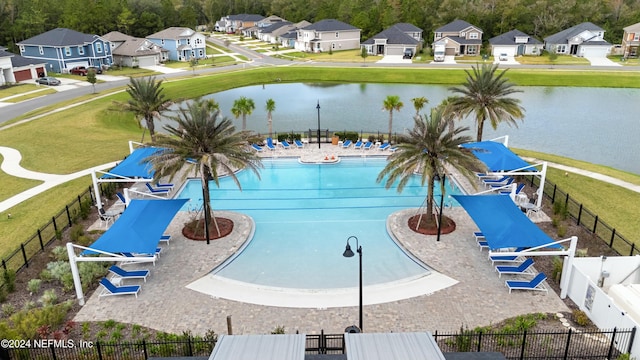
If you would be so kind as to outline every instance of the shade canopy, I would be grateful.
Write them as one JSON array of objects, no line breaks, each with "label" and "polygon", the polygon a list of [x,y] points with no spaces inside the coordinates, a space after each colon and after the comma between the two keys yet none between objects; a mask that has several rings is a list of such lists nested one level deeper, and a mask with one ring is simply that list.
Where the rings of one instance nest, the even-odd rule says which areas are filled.
[{"label": "shade canopy", "polygon": [[[531,248],[554,243],[555,241],[546,234],[527,217],[512,200],[509,196],[501,195],[452,195],[464,208],[474,221],[484,236],[491,250],[522,247]],[[561,248],[556,243],[548,247]]]},{"label": "shade canopy", "polygon": [[411,332],[407,333],[347,333],[344,335],[345,347],[348,360],[420,360],[424,359],[437,360],[442,360],[446,359],[431,334],[427,332]]},{"label": "shade canopy", "polygon": [[136,178],[153,179],[154,172],[150,163],[143,161],[147,158],[158,152],[162,151],[165,149],[154,147],[142,147],[135,150],[121,162],[107,173],[102,176],[102,178],[113,178],[117,176],[128,178]]},{"label": "shade canopy", "polygon": [[[132,200],[124,212],[104,234],[89,247],[93,249],[111,253],[131,253],[154,254],[161,237],[175,215],[189,199],[170,199],[168,200]],[[94,252],[86,251],[82,254],[89,254]]]},{"label": "shade canopy", "polygon": [[537,171],[534,167],[519,157],[505,146],[504,144],[493,141],[483,141],[481,142],[467,143],[462,145],[462,147],[472,149],[472,153],[481,161],[484,163],[491,172],[505,171],[518,170],[516,169],[522,170],[526,168],[531,171]]},{"label": "shade canopy", "polygon": [[250,359],[273,360],[305,360],[305,355],[306,335],[302,334],[278,334],[276,335],[220,335],[209,359],[214,360],[241,360]]}]

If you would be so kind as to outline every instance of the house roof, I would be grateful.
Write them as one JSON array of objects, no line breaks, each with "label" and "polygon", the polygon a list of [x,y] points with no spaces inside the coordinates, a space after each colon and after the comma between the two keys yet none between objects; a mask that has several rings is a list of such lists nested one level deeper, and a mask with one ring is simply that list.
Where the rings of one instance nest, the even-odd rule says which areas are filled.
[{"label": "house roof", "polygon": [[261,15],[257,14],[237,14],[233,15],[229,15],[229,20],[242,21],[260,21],[264,19],[265,19],[265,17]]},{"label": "house roof", "polygon": [[190,28],[182,27],[170,27],[160,31],[153,34],[147,36],[146,38],[161,39],[170,39],[187,38],[192,36],[196,32]]},{"label": "house roof", "polygon": [[99,35],[92,35],[81,33],[77,31],[65,28],[57,28],[16,43],[19,45],[37,45],[58,47],[83,45],[88,43],[92,43]]},{"label": "house roof", "polygon": [[569,39],[585,31],[592,31],[596,32],[605,31],[602,28],[590,22],[584,22],[582,23],[561,31],[557,33],[544,38],[544,42],[552,44],[567,44]]},{"label": "house roof", "polygon": [[515,29],[508,32],[489,39],[489,43],[493,45],[519,45],[524,43],[516,43],[516,37],[527,37],[528,39],[525,44],[542,44],[542,42],[521,31]]},{"label": "house roof", "polygon": [[445,37],[436,41],[436,43],[440,43],[443,39],[449,39],[461,45],[481,45],[483,40],[479,39],[469,39],[457,36],[445,36]]},{"label": "house roof", "polygon": [[6,48],[0,48],[0,57],[9,57],[14,56],[16,55],[10,52],[6,51]]},{"label": "house roof", "polygon": [[18,55],[14,54],[12,54],[13,56],[9,59],[11,59],[12,67],[17,68],[24,67],[32,65],[43,65],[46,63],[40,59],[36,59],[28,58]]},{"label": "house roof", "polygon": [[390,27],[395,28],[403,32],[422,32],[423,30],[412,24],[408,23],[398,23]]},{"label": "house roof", "polygon": [[297,34],[296,31],[290,31],[286,33],[279,36],[280,39],[286,38],[287,39],[295,39],[297,38]]},{"label": "house roof", "polygon": [[351,25],[335,19],[324,19],[305,27],[301,30],[312,30],[321,32],[330,31],[357,30],[359,29]]},{"label": "house roof", "polygon": [[101,36],[105,39],[112,42],[123,42],[133,38],[135,37],[120,32],[118,31],[113,31]]},{"label": "house roof", "polygon": [[387,39],[387,44],[393,44],[414,45],[418,43],[419,41],[412,37],[406,34],[406,33],[395,27],[390,27],[375,35],[362,43],[365,44],[374,44],[376,39]]},{"label": "house roof", "polygon": [[283,22],[272,23],[271,25],[270,25],[263,27],[261,31],[263,34],[272,33],[273,31],[281,28],[288,25],[292,25],[292,23],[287,21]]},{"label": "house roof", "polygon": [[466,29],[470,27],[473,27],[481,31],[483,31],[481,29],[463,20],[457,19],[435,30],[435,32],[458,32]]},{"label": "house roof", "polygon": [[640,22],[623,28],[624,31],[629,32],[640,32]]},{"label": "house roof", "polygon": [[168,51],[146,39],[132,37],[113,50],[113,55],[126,56],[150,56],[155,55],[163,51]]}]

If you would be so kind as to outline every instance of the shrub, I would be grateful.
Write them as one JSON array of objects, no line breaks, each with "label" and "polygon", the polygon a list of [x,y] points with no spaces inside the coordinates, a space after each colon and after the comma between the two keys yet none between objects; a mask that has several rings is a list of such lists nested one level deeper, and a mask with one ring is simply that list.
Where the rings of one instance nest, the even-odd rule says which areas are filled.
[{"label": "shrub", "polygon": [[0,287],[0,303],[2,303],[6,301],[7,297],[7,293],[4,287]]},{"label": "shrub", "polygon": [[43,326],[47,326],[52,329],[58,329],[64,322],[67,314],[73,303],[71,302],[66,302],[60,304],[18,312],[11,316],[10,321],[11,328],[15,333],[14,338],[32,339],[36,338],[38,329]]},{"label": "shrub", "polygon": [[45,269],[41,271],[39,275],[40,279],[41,279],[46,282],[50,282],[53,278],[52,274],[50,273],[52,272],[47,269]]},{"label": "shrub", "polygon": [[51,262],[47,264],[47,269],[50,273],[52,278],[61,281],[64,274],[71,273],[71,269],[69,263],[65,261],[54,261],[56,262]]},{"label": "shrub", "polygon": [[[61,283],[65,292],[72,291],[74,288],[74,281],[73,276],[71,272],[69,272],[64,274],[60,280]],[[87,290],[84,288],[83,286],[83,290]]]},{"label": "shrub", "polygon": [[553,213],[560,216],[561,220],[566,220],[568,216],[568,213],[567,204],[563,202],[559,201],[558,201],[553,204]]},{"label": "shrub", "polygon": [[13,314],[16,310],[14,305],[9,303],[5,303],[7,304],[3,304],[1,308],[3,314],[8,317],[9,316]]},{"label": "shrub", "polygon": [[587,326],[590,322],[590,320],[586,313],[578,309],[574,309],[572,315],[573,315],[573,319],[575,323],[581,326]]},{"label": "shrub", "polygon": [[13,270],[6,270],[4,271],[3,272],[3,282],[7,292],[11,293],[15,291],[15,286],[16,272]]},{"label": "shrub", "polygon": [[36,278],[36,279],[30,279],[27,285],[27,289],[33,296],[33,294],[37,294],[40,290],[42,280]]},{"label": "shrub", "polygon": [[54,305],[58,302],[58,297],[56,293],[55,289],[49,289],[44,292],[39,301],[45,306],[49,306]]},{"label": "shrub", "polygon": [[29,300],[25,302],[22,309],[24,311],[28,311],[37,307],[37,303],[35,301]]},{"label": "shrub", "polygon": [[567,230],[566,226],[563,224],[559,224],[557,228],[557,233],[558,237],[563,238],[565,237]]},{"label": "shrub", "polygon": [[53,255],[54,260],[59,261],[68,261],[68,254],[67,250],[65,246],[55,246],[51,251],[52,257]]},{"label": "shrub", "polygon": [[553,268],[551,276],[551,278],[555,280],[556,282],[559,281],[562,274],[563,264],[563,258],[559,257],[554,257],[553,260]]},{"label": "shrub", "polygon": [[285,334],[285,327],[280,325],[279,325],[275,327],[275,329],[270,333],[273,334]]},{"label": "shrub", "polygon": [[100,278],[106,275],[107,271],[105,267],[107,263],[99,262],[101,263],[95,262],[82,262],[78,264],[78,269],[81,281],[84,284],[92,283],[96,279]]},{"label": "shrub", "polygon": [[70,232],[70,238],[72,242],[76,243],[80,237],[80,236],[84,235],[84,229],[82,225],[80,224],[76,224],[71,227]]}]

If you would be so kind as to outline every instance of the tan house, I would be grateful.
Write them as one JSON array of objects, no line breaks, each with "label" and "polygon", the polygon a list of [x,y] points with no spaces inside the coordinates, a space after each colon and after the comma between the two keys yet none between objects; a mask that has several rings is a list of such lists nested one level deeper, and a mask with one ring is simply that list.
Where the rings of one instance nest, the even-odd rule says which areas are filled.
[{"label": "tan house", "polygon": [[296,50],[311,52],[326,52],[330,50],[334,51],[356,49],[360,48],[360,38],[361,30],[351,25],[335,19],[325,19],[298,30],[295,45]]},{"label": "tan house", "polygon": [[435,30],[433,46],[443,44],[445,51],[445,55],[461,56],[466,55],[474,56],[479,54],[482,44],[483,31],[479,28],[463,20],[456,20]]},{"label": "tan house", "polygon": [[630,57],[638,57],[639,53],[638,49],[640,46],[640,23],[636,23],[636,24],[623,28],[624,32],[622,42],[623,55],[625,58]]},{"label": "tan house", "polygon": [[121,66],[132,67],[138,66],[143,67],[154,66],[159,64],[168,60],[169,55],[168,51],[164,49],[160,46],[146,39],[138,38],[127,35],[117,31],[112,31],[102,37],[110,41],[114,63]]}]

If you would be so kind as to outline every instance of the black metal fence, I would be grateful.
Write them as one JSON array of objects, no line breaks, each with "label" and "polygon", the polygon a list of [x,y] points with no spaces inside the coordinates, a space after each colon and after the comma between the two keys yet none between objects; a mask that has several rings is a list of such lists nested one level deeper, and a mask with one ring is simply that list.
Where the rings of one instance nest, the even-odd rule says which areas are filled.
[{"label": "black metal fence", "polygon": [[[567,193],[558,188],[556,184],[552,183],[551,181],[545,180],[544,195],[550,199],[551,203],[562,202],[565,206],[567,210],[567,215],[580,226],[594,234],[619,254],[625,256],[631,256],[640,254],[640,249],[632,242],[628,240],[616,231],[617,230],[600,219],[598,215],[586,208]],[[541,180],[533,176],[529,180],[532,186],[539,186]]]},{"label": "black metal fence", "polygon": [[70,227],[73,223],[73,219],[77,217],[80,213],[83,202],[87,202],[94,203],[92,188],[88,187],[89,188],[80,194],[70,203],[52,217],[50,221],[43,226],[37,229],[35,233],[5,258],[3,258],[1,264],[4,271],[11,270],[17,272],[28,266],[33,257],[42,251],[53,241],[61,237],[63,231]]},{"label": "black metal fence", "polygon": [[[630,353],[636,328],[622,330],[618,329],[600,331],[578,332],[570,330],[562,332],[540,332],[492,333],[465,331],[461,333],[435,333],[434,338],[443,352],[500,352],[508,359],[615,359],[623,353]],[[88,359],[92,360],[115,359],[145,360],[151,357],[171,357],[210,356],[216,341],[196,340],[190,337],[181,341],[96,342],[60,340],[56,342],[51,340],[35,343],[35,347],[16,349],[10,348],[7,355],[9,359]],[[305,354],[345,354],[344,334],[324,334],[306,335]]]}]

